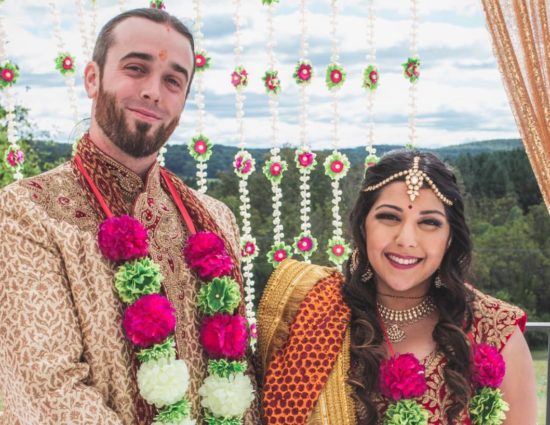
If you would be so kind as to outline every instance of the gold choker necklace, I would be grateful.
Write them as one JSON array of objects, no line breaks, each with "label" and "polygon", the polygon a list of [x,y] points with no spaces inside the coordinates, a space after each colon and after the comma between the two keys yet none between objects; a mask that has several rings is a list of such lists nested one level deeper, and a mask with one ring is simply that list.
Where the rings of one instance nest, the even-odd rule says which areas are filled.
[{"label": "gold choker necklace", "polygon": [[386,325],[388,337],[392,343],[397,343],[405,340],[406,336],[403,328],[427,317],[434,311],[436,307],[431,296],[427,296],[421,303],[411,308],[404,310],[394,310],[384,306],[378,302],[377,303],[378,312]]}]

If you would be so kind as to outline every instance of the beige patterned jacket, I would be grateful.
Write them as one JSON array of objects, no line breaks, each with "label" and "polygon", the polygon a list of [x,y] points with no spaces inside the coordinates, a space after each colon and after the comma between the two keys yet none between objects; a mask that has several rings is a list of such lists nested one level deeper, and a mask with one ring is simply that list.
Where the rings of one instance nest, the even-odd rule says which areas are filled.
[{"label": "beige patterned jacket", "polygon": [[[151,424],[151,414],[137,394],[135,378],[136,366],[131,346],[125,339],[121,327],[123,308],[112,285],[115,265],[104,259],[97,246],[96,233],[104,215],[72,163],[68,162],[52,171],[11,185],[0,191],[0,397],[5,405],[0,424],[11,425],[122,425]],[[100,151],[90,142],[84,139],[79,143],[79,152],[87,169],[114,214],[129,214],[140,219],[148,230],[151,256],[161,267],[164,276],[163,289],[177,310],[176,340],[178,356],[186,361],[191,375],[189,394],[193,418],[200,418],[200,406],[197,391],[206,374],[206,360],[198,341],[199,315],[195,301],[198,283],[180,255],[188,232],[172,200],[162,187],[158,165],[152,166],[145,181]],[[238,231],[233,215],[225,205],[205,195],[196,193],[225,233],[233,249],[239,252]],[[251,409],[246,416],[246,424],[259,423],[256,409]]]}]

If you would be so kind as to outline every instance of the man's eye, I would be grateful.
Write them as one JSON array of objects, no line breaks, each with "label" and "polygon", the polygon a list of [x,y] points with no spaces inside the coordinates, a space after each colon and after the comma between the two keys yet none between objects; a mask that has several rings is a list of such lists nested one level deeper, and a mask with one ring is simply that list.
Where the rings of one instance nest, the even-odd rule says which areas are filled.
[{"label": "man's eye", "polygon": [[167,81],[169,84],[175,87],[181,87],[181,85],[179,81],[175,79],[171,78],[168,78]]}]

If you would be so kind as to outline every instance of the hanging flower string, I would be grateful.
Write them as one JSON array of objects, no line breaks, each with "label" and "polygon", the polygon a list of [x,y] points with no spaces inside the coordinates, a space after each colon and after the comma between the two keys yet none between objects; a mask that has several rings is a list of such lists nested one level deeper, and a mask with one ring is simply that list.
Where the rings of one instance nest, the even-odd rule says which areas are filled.
[{"label": "hanging flower string", "polygon": [[188,144],[188,149],[191,155],[196,160],[197,173],[196,171],[198,191],[204,194],[207,190],[207,163],[212,153],[213,146],[205,135],[205,127],[204,123],[205,117],[204,74],[211,64],[211,59],[203,48],[204,36],[202,32],[203,22],[201,9],[202,5],[202,0],[193,0],[195,15],[194,33],[196,50],[195,59],[196,80],[195,83],[195,102],[197,110],[197,115],[196,136],[192,137]]},{"label": "hanging flower string", "polygon": [[11,88],[16,82],[19,75],[19,67],[6,59],[5,45],[6,39],[4,28],[4,17],[0,16],[0,88],[3,92],[6,100],[5,111],[6,109],[7,135],[7,141],[9,145],[7,149],[3,154],[4,162],[13,173],[14,180],[19,180],[23,178],[22,172],[25,156],[23,151],[17,142],[17,124],[15,118],[15,107],[12,97]]},{"label": "hanging flower string", "polygon": [[240,151],[234,156],[233,169],[239,179],[240,216],[242,221],[241,234],[241,248],[242,268],[244,283],[246,316],[250,331],[250,348],[255,351],[257,338],[255,306],[255,285],[253,271],[253,261],[257,256],[259,252],[256,241],[252,234],[251,219],[251,205],[248,184],[248,178],[255,170],[255,161],[251,154],[245,150],[244,105],[245,96],[242,90],[248,85],[248,74],[241,62],[241,54],[243,49],[241,39],[241,0],[233,0],[235,31],[234,35],[235,49],[235,68],[231,76],[231,83],[235,89],[236,119],[237,123]]},{"label": "hanging flower string", "polygon": [[368,51],[366,60],[368,64],[363,73],[363,86],[367,91],[367,111],[368,127],[366,149],[366,157],[364,162],[365,168],[375,165],[379,160],[374,146],[375,134],[374,107],[375,95],[379,85],[379,72],[376,64],[375,29],[374,0],[368,0],[368,12],[367,41]]},{"label": "hanging flower string", "polygon": [[150,7],[162,10],[164,10],[166,9],[165,2],[161,0],[154,0],[150,2]]},{"label": "hanging flower string", "polygon": [[[107,218],[100,226],[98,234],[98,245],[104,256],[115,263],[122,263],[115,274],[115,286],[122,302],[130,304],[125,312],[122,325],[128,339],[141,350],[136,354],[141,363],[137,374],[138,388],[143,399],[160,409],[154,423],[178,423],[195,424],[190,418],[189,401],[185,397],[189,384],[189,371],[184,361],[177,359],[173,334],[176,326],[175,308],[167,298],[160,294],[162,278],[159,266],[149,258],[149,244],[147,231],[138,219],[128,216],[113,216],[98,189],[82,164],[80,157],[76,156],[74,161],[104,210]],[[197,232],[167,174],[160,172],[191,233],[184,247],[183,255],[188,265],[204,283],[198,292],[197,303],[201,312],[205,315],[200,332],[200,341],[210,359],[208,367],[209,374],[199,389],[207,423],[241,423],[243,415],[253,399],[254,393],[250,378],[244,374],[246,367],[245,354],[248,336],[246,320],[236,312],[241,300],[239,285],[229,276],[235,266],[221,238],[212,232]]]},{"label": "hanging flower string", "polygon": [[350,248],[348,244],[343,238],[343,225],[340,213],[340,205],[342,193],[340,186],[340,180],[345,177],[350,168],[349,161],[346,156],[338,151],[339,139],[339,107],[338,90],[343,84],[345,80],[345,73],[342,67],[337,63],[339,58],[337,32],[337,0],[331,0],[330,30],[332,46],[331,64],[327,70],[327,85],[332,94],[332,106],[333,110],[331,119],[333,152],[326,158],[324,163],[325,173],[331,180],[332,192],[332,217],[333,231],[331,239],[329,240],[326,252],[331,262],[340,267],[343,262],[348,258],[350,252]]},{"label": "hanging flower string", "polygon": [[[94,32],[90,32],[89,28],[91,25],[87,21],[86,17],[86,13],[84,4],[84,0],[75,0],[76,5],[78,12],[79,23],[79,27],[82,45],[82,53],[83,63],[86,63],[91,60],[92,52],[92,48],[94,41]],[[92,8],[94,5],[95,1],[92,1]]]},{"label": "hanging flower string", "polygon": [[410,0],[410,55],[405,63],[402,64],[404,77],[409,81],[409,118],[408,122],[409,130],[408,142],[405,147],[412,149],[415,147],[417,138],[416,129],[417,99],[417,83],[420,77],[420,60],[418,54],[417,38],[418,32],[418,19],[417,0]]},{"label": "hanging flower string", "polygon": [[66,52],[59,54],[55,59],[56,69],[64,76],[70,75],[74,74],[76,70],[73,56]]}]

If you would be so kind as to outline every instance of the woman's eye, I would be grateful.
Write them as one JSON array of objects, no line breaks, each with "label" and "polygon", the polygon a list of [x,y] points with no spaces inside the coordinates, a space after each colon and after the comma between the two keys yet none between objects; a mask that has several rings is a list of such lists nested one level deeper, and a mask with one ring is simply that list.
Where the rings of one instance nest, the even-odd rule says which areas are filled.
[{"label": "woman's eye", "polygon": [[397,221],[399,221],[399,217],[396,216],[396,215],[388,213],[380,213],[375,216],[375,217],[380,220]]},{"label": "woman's eye", "polygon": [[444,224],[442,222],[436,219],[424,219],[419,223],[439,228]]}]

